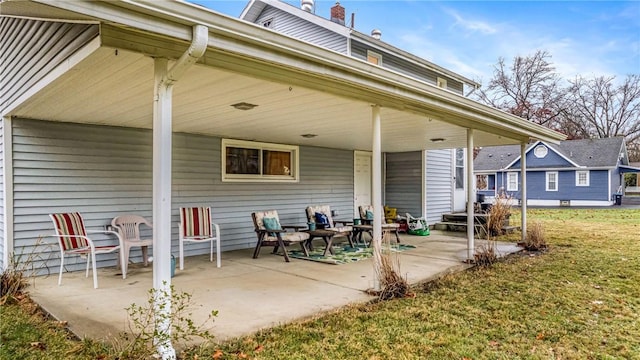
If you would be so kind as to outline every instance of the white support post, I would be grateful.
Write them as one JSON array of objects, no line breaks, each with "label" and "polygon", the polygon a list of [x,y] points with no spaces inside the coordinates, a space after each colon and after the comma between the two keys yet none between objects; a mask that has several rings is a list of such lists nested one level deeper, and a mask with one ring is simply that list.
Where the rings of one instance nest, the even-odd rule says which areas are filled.
[{"label": "white support post", "polygon": [[468,262],[474,260],[475,247],[474,240],[475,221],[474,216],[474,174],[473,168],[474,134],[474,129],[467,129],[467,151],[466,164],[467,186],[467,240],[468,242],[467,257]]},{"label": "white support post", "polygon": [[372,204],[375,214],[373,221],[373,236],[372,240],[374,257],[374,290],[381,290],[380,280],[378,276],[380,272],[382,263],[381,254],[382,228],[382,219],[385,215],[380,211],[383,211],[382,202],[382,165],[381,142],[381,129],[380,106],[375,104],[372,108],[372,150]]},{"label": "white support post", "polygon": [[[153,269],[153,287],[156,293],[155,312],[155,321],[156,331],[160,334],[170,334],[171,292],[171,204],[172,150],[172,90],[173,86],[165,82],[168,66],[168,60],[164,58],[155,58],[154,63],[154,96],[153,119],[153,247],[154,254]],[[175,359],[176,355],[169,336],[163,336],[161,342],[155,344],[162,359]]]},{"label": "white support post", "polygon": [[521,241],[524,243],[527,237],[527,197],[526,158],[526,151],[527,143],[523,142],[521,145],[521,209]]},{"label": "white support post", "polygon": [[13,195],[13,156],[12,121],[10,117],[3,117],[3,122],[2,126],[3,132],[2,136],[3,174],[3,204],[4,214],[3,221],[4,225],[3,240],[4,250],[1,269],[7,269],[14,252],[14,237],[13,228],[14,230],[13,213],[14,204]]},{"label": "white support post", "polygon": [[164,360],[176,360],[176,354],[171,342],[171,322],[170,318],[172,308],[171,279],[171,229],[172,193],[171,189],[172,179],[172,96],[173,84],[181,78],[185,73],[205,53],[208,42],[208,27],[201,25],[194,25],[191,45],[173,65],[169,70],[168,65],[168,60],[164,58],[158,58],[154,60],[154,95],[153,118],[153,235],[155,260],[153,264],[153,285],[156,297],[154,303],[155,331],[158,335],[154,337],[154,343],[160,356]]}]

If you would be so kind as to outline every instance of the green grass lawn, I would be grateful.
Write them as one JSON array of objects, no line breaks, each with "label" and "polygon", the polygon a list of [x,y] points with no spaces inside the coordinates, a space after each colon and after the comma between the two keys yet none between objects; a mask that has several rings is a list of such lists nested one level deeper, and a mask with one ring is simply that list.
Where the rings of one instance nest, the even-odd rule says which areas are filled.
[{"label": "green grass lawn", "polygon": [[[533,209],[528,212],[528,220],[543,223],[550,249],[545,253],[510,257],[488,269],[477,269],[451,275],[416,290],[417,297],[345,308],[327,315],[301,322],[280,326],[257,334],[214,346],[192,349],[185,354],[185,358],[256,359],[640,359],[640,211],[615,209],[582,210],[564,209],[545,210]],[[99,354],[109,354],[109,350],[97,344],[69,340],[63,330],[54,324],[30,325],[39,322],[34,316],[16,310],[17,306],[4,306],[2,310],[0,359],[99,358]],[[59,357],[30,344],[43,337],[46,349],[55,349],[68,356]],[[519,223],[519,214],[513,214],[511,221],[515,224]],[[503,239],[518,241],[520,236],[515,234]],[[47,338],[52,334],[63,334],[58,338]]]}]

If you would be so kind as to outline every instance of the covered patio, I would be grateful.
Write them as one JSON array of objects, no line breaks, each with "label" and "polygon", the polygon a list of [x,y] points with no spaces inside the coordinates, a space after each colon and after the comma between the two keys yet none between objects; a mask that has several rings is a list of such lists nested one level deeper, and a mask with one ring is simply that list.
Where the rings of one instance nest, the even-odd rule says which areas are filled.
[{"label": "covered patio", "polygon": [[[195,322],[206,318],[209,311],[218,310],[219,314],[213,325],[212,332],[218,341],[249,334],[268,327],[310,317],[348,305],[365,303],[375,298],[364,291],[373,287],[373,259],[339,265],[332,265],[304,260],[294,259],[287,264],[280,255],[273,255],[266,251],[257,259],[252,259],[252,249],[223,252],[224,267],[216,268],[206,255],[188,258],[185,270],[177,273],[172,282],[177,292],[186,292],[193,295],[194,317]],[[80,337],[102,338],[128,330],[126,307],[132,304],[143,305],[147,303],[148,290],[152,287],[152,266],[131,265],[126,281],[122,279],[115,267],[99,269],[100,289],[93,289],[91,279],[85,277],[82,271],[64,274],[62,286],[57,286],[57,275],[35,278],[30,292],[34,300],[54,317],[68,322],[69,329]],[[401,274],[412,284],[429,281],[448,273],[465,270],[471,266],[462,262],[466,257],[467,239],[454,233],[433,231],[431,235],[422,237],[402,234],[402,243],[416,245],[416,248],[399,253]],[[522,250],[513,243],[498,243],[498,253],[504,255]]]},{"label": "covered patio", "polygon": [[[371,204],[377,209],[383,207],[382,166],[384,153],[467,148],[465,163],[472,164],[473,147],[520,143],[522,152],[530,139],[558,142],[562,135],[418,79],[247,23],[186,2],[104,1],[2,1],[7,29],[21,39],[6,51],[10,69],[16,69],[3,88],[7,99],[2,105],[4,175],[4,265],[11,253],[28,253],[38,236],[52,232],[48,213],[75,211],[90,213],[87,227],[103,227],[113,217],[125,211],[145,216],[153,221],[153,265],[138,276],[133,271],[126,281],[101,275],[101,289],[72,291],[71,284],[84,284],[82,272],[66,274],[62,288],[51,278],[37,279],[33,296],[48,310],[72,324],[90,322],[89,327],[101,334],[122,329],[124,320],[108,311],[143,302],[148,288],[164,289],[173,282],[181,290],[194,293],[195,301],[223,312],[218,321],[221,336],[233,336],[356,301],[369,300],[361,291],[376,284],[373,264],[366,262],[334,267],[298,261],[294,265],[265,255],[254,262],[246,253],[255,244],[248,216],[252,211],[276,208],[295,224],[305,205],[340,202],[340,214],[354,213],[354,151],[371,152]],[[209,272],[209,264],[188,267],[174,278],[170,278],[170,255],[175,252],[177,207],[187,205],[214,206],[214,221],[222,221],[223,267]],[[300,146],[294,182],[230,182],[221,174],[225,168],[221,145],[226,140]],[[468,203],[469,229],[466,238],[453,238],[454,250],[444,247],[445,257],[427,247],[401,254],[409,281],[417,282],[461,265],[460,260],[472,258],[475,247],[472,225],[473,205]],[[65,313],[66,304],[90,303],[110,307]],[[380,244],[380,217],[374,217],[374,244]],[[283,310],[280,317],[259,318],[258,313],[272,314],[274,306]],[[172,358],[171,344],[159,344],[164,358]],[[23,48],[40,49],[32,56],[18,56]],[[97,261],[105,268],[112,259],[106,255]],[[465,175],[467,184],[475,183],[470,168]],[[467,186],[466,199],[474,199],[473,186]],[[526,208],[522,208],[523,232],[526,225]],[[526,189],[525,167],[523,163],[522,189]],[[190,255],[203,254],[202,248],[194,248]],[[438,243],[435,236],[420,241]]]}]

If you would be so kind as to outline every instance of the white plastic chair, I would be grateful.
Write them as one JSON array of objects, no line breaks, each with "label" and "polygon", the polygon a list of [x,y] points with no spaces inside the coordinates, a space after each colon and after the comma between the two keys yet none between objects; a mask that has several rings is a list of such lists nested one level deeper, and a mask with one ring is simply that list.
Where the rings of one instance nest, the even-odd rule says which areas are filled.
[{"label": "white plastic chair", "polygon": [[211,217],[211,207],[192,207],[188,208],[180,208],[179,239],[179,254],[180,270],[184,270],[184,242],[194,242],[199,243],[211,241],[210,254],[210,261],[213,262],[213,247],[215,241],[216,247],[216,263],[217,267],[221,267],[220,240],[220,230],[219,225],[212,222]]},{"label": "white plastic chair", "polygon": [[143,224],[152,229],[152,225],[143,217],[138,215],[122,215],[114,218],[111,223],[112,227],[117,231],[122,239],[123,243],[122,255],[124,259],[123,277],[126,278],[131,247],[141,247],[144,266],[148,266],[148,247],[153,245],[153,239],[141,239],[140,234],[140,225]]},{"label": "white plastic chair", "polygon": [[[58,238],[58,242],[60,246],[60,265],[58,285],[61,285],[64,262],[65,255],[87,256],[86,277],[88,277],[90,262],[92,265],[94,288],[98,288],[97,272],[96,265],[96,254],[101,254],[110,253],[122,249],[122,240],[117,232],[106,230],[86,230],[81,214],[77,212],[71,213],[58,213],[49,215],[56,231],[56,235],[50,235]],[[93,241],[86,235],[94,233],[105,233],[115,235],[118,239],[120,245],[95,246]],[[122,268],[124,268],[124,260],[123,256],[119,256]],[[123,279],[125,278],[125,274],[123,270]]]}]

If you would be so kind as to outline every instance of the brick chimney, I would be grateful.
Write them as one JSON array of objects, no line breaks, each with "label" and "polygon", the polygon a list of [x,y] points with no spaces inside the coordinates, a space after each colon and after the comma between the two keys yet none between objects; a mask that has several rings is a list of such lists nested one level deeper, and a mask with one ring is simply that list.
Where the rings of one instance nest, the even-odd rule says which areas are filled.
[{"label": "brick chimney", "polygon": [[331,8],[330,13],[331,17],[331,21],[344,25],[345,23],[345,8],[340,5],[339,1],[336,1],[336,4]]}]

